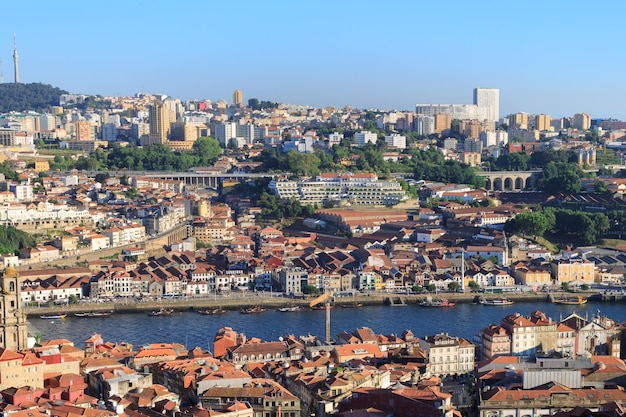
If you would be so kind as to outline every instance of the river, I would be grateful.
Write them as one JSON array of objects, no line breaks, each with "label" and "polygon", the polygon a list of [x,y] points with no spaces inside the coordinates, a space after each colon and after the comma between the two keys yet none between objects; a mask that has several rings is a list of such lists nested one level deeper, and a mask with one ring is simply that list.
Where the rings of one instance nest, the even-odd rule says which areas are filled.
[{"label": "river", "polygon": [[[84,348],[84,341],[94,333],[100,334],[105,341],[131,343],[136,346],[146,343],[182,343],[188,348],[199,347],[213,351],[212,341],[219,327],[229,326],[249,337],[256,337],[270,341],[289,334],[300,335],[312,334],[323,338],[325,331],[325,312],[305,309],[299,312],[284,313],[269,309],[262,314],[244,314],[234,311],[215,316],[197,314],[191,311],[177,312],[170,316],[152,317],[142,313],[126,314],[117,313],[107,318],[77,318],[70,315],[64,320],[47,320],[34,317],[29,318],[30,323],[40,333],[42,340],[59,339],[70,339],[78,348]],[[591,303],[581,306],[567,306],[548,303],[518,302],[509,306],[485,306],[470,304],[458,304],[451,308],[426,308],[411,304],[403,307],[371,306],[356,308],[336,308],[331,311],[331,334],[333,338],[343,330],[351,332],[358,327],[369,327],[377,333],[398,334],[409,328],[418,338],[445,331],[452,336],[460,336],[471,340],[474,334],[491,323],[498,324],[504,316],[517,312],[525,316],[538,309],[554,320],[558,320],[574,311],[583,316],[601,314],[619,322],[626,322],[626,305],[613,303]]]}]

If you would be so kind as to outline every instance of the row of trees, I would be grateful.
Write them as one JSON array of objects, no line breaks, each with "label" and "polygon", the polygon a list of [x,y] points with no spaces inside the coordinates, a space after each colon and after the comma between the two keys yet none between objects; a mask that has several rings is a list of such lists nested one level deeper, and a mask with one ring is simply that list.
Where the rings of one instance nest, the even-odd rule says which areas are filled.
[{"label": "row of trees", "polygon": [[[615,221],[621,221],[626,220],[626,216],[623,216],[616,220],[611,219],[606,215],[602,213],[591,213],[562,209],[557,209],[550,207],[545,207],[541,212],[537,211],[522,213],[510,220],[505,225],[505,231],[512,233],[521,233],[534,236],[543,236],[546,232],[551,231],[555,233],[572,237],[584,244],[592,244],[598,241]],[[615,212],[609,215],[614,216]]]},{"label": "row of trees", "polygon": [[87,156],[81,156],[73,164],[70,158],[55,158],[51,163],[51,168],[58,170],[73,168],[84,170],[117,170],[122,169],[155,171],[159,170],[174,171],[185,171],[194,166],[208,166],[214,163],[222,152],[219,142],[212,137],[202,137],[195,140],[192,151],[175,151],[163,144],[156,144],[148,147],[142,148],[132,146],[124,147],[114,144],[105,150],[99,149]]}]

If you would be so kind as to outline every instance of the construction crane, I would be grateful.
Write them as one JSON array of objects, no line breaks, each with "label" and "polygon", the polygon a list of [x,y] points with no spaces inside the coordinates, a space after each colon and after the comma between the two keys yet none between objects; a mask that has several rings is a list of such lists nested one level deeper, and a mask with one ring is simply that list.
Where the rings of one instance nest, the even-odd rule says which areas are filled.
[{"label": "construction crane", "polygon": [[325,304],[326,318],[325,330],[326,332],[326,342],[329,343],[331,342],[330,327],[330,303],[333,296],[333,292],[325,292],[310,302],[309,307],[313,307],[320,304]]}]

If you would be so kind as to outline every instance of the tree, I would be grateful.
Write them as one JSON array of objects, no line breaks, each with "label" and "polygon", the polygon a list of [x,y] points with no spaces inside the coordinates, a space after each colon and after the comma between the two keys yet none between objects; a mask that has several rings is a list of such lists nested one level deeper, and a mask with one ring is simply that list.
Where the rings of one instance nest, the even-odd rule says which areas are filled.
[{"label": "tree", "polygon": [[437,286],[433,283],[432,283],[427,286],[427,290],[430,292],[436,292],[437,288]]},{"label": "tree", "polygon": [[448,284],[448,289],[451,291],[455,292],[460,288],[460,284],[458,282],[454,281]]},{"label": "tree", "polygon": [[199,157],[198,163],[203,166],[207,166],[212,164],[218,159],[222,152],[222,148],[217,140],[211,137],[200,137],[194,142],[193,147],[194,154]]},{"label": "tree", "polygon": [[475,291],[479,289],[480,287],[480,286],[476,281],[472,280],[470,281],[469,281],[468,285],[472,291]]},{"label": "tree", "polygon": [[582,186],[581,178],[582,172],[576,164],[565,162],[557,162],[549,161],[543,169],[542,174],[538,181],[537,188],[552,194],[565,193],[569,193],[576,194],[580,193]]},{"label": "tree", "polygon": [[605,182],[598,180],[594,183],[594,189],[596,193],[600,194],[604,194],[608,193],[608,188]]},{"label": "tree", "polygon": [[307,284],[303,286],[302,289],[303,294],[305,294],[310,295],[308,294],[316,295],[320,292],[318,288],[312,285],[308,284]]},{"label": "tree", "polygon": [[527,212],[525,213],[521,213],[516,216],[505,224],[505,230],[514,233],[522,233],[534,236],[543,236],[543,234],[553,226],[550,222],[550,219],[541,213],[535,212]]},{"label": "tree", "polygon": [[418,294],[422,292],[422,288],[423,289],[421,285],[414,285],[412,288],[412,290],[413,292]]}]

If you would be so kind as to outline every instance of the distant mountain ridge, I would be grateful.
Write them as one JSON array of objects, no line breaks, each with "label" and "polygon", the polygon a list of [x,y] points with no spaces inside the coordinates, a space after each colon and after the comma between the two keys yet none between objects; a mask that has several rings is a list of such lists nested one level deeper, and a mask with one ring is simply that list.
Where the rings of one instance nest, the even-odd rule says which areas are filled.
[{"label": "distant mountain ridge", "polygon": [[32,83],[28,84],[20,83],[2,83],[0,86],[0,112],[21,111],[31,110],[40,112],[48,109],[52,106],[59,105],[59,99],[62,94],[68,94],[68,92],[59,88],[46,84],[40,83]]}]

